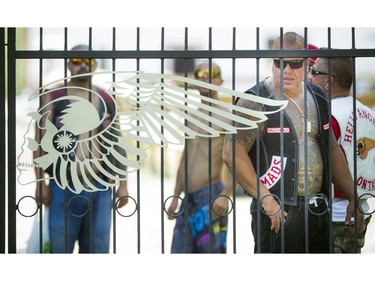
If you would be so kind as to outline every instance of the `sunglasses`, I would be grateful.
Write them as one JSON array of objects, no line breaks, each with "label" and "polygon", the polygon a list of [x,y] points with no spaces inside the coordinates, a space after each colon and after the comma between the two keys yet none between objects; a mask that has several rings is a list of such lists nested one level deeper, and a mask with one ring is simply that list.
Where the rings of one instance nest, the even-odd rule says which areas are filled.
[{"label": "sunglasses", "polygon": [[[195,72],[195,77],[198,78],[209,77],[209,69],[197,69]],[[221,76],[220,70],[213,68],[211,72],[212,78],[217,78]]]},{"label": "sunglasses", "polygon": [[320,71],[315,69],[313,65],[310,69],[310,71],[313,76],[320,75],[325,75],[335,77],[335,75],[331,74],[331,75],[325,72]]},{"label": "sunglasses", "polygon": [[[293,60],[287,61],[289,60],[283,60],[283,70],[288,65],[293,69],[298,69],[302,67],[304,62],[303,60]],[[280,68],[281,62],[281,60],[279,59],[274,59],[274,65],[278,68]]]},{"label": "sunglasses", "polygon": [[85,64],[89,66],[90,65],[94,65],[96,64],[96,60],[94,59],[89,59],[85,58],[87,59],[76,58],[72,58],[71,60],[70,58],[70,62],[75,65],[79,65],[83,63],[81,62],[85,62]]}]

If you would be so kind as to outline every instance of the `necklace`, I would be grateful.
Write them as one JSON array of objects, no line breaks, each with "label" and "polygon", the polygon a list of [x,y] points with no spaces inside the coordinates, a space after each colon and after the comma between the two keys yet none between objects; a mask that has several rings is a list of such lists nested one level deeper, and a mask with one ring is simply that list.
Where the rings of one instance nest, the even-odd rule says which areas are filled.
[{"label": "necklace", "polygon": [[[284,94],[288,99],[294,103],[294,104],[298,109],[302,116],[302,122],[304,125],[304,118],[305,116],[302,110],[294,99],[290,98],[287,94]],[[311,122],[308,118],[309,109],[309,105],[307,101],[306,105],[307,103],[307,131],[308,133],[311,132]]]}]

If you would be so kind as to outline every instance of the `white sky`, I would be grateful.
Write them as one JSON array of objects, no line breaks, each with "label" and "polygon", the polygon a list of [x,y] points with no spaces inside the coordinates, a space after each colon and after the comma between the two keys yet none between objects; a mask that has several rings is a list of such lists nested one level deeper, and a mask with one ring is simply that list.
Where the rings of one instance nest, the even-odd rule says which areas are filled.
[{"label": "white sky", "polygon": [[15,26],[19,27],[32,26],[137,26],[184,26],[196,27],[213,26],[256,26],[267,27],[282,26],[337,27],[350,26],[363,27],[368,26],[373,16],[373,11],[370,7],[371,0],[340,0],[336,1],[318,0],[311,1],[291,0],[282,1],[276,0],[261,1],[239,0],[224,1],[220,0],[188,0],[184,1],[170,0],[151,0],[119,1],[115,0],[95,1],[74,0],[54,1],[36,0],[32,1],[24,0],[14,0],[3,3],[0,12],[0,26]]}]

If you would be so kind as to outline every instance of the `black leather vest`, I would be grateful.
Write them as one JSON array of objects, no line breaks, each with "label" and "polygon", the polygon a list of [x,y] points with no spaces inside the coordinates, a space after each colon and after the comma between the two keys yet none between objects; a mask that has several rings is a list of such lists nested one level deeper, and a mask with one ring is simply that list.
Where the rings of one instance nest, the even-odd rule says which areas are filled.
[{"label": "black leather vest", "polygon": [[[287,113],[284,111],[268,115],[265,128],[257,142],[259,142],[259,154],[257,152],[257,145],[255,142],[249,153],[249,155],[260,179],[269,189],[271,193],[281,198],[281,192],[283,189],[284,197],[284,204],[293,205],[297,205],[297,173],[299,149],[297,137],[290,118]],[[328,110],[329,102],[321,88],[317,86],[307,83],[307,87],[312,94],[317,110],[319,129],[318,139],[322,155],[323,163],[323,185],[320,192],[328,195],[328,179],[329,131],[330,127]],[[248,93],[275,100],[275,96],[269,92],[263,81],[245,92]],[[281,133],[281,115],[283,115],[283,133]],[[267,111],[275,109],[265,105]],[[259,155],[259,163],[257,163],[257,155]],[[283,160],[284,171],[281,170]],[[283,148],[283,155],[281,155],[281,148]]]}]

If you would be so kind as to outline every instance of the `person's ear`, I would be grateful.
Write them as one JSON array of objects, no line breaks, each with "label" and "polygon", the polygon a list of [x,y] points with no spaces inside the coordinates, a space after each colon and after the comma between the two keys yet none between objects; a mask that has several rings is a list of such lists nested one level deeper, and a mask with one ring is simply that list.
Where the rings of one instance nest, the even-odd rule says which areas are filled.
[{"label": "person's ear", "polygon": [[334,77],[330,76],[332,77],[327,77],[329,78],[325,79],[324,87],[326,92],[328,93],[330,86],[332,90],[334,82],[334,80],[335,82]]}]

